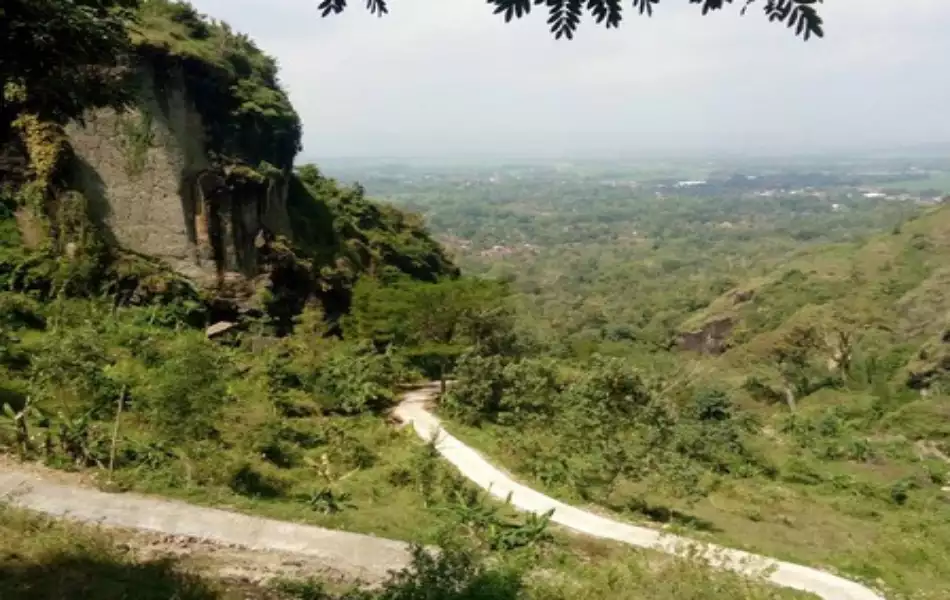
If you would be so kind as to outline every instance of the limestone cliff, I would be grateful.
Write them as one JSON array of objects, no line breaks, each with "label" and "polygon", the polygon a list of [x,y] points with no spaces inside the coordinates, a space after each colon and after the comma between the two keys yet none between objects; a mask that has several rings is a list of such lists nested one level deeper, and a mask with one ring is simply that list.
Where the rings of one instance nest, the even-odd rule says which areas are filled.
[{"label": "limestone cliff", "polygon": [[251,39],[197,13],[189,4],[167,0],[149,0],[129,28],[135,49],[126,83],[133,101],[120,109],[89,109],[82,121],[63,125],[26,114],[18,122],[19,138],[0,145],[0,199],[18,231],[8,242],[16,251],[0,259],[0,284],[44,294],[120,294],[126,300],[155,298],[145,280],[175,271],[196,283],[218,316],[254,305],[285,327],[308,301],[319,300],[331,320],[349,308],[350,289],[362,273],[384,279],[407,277],[432,281],[458,272],[418,218],[366,199],[361,186],[342,186],[310,165],[294,170],[294,159],[301,146],[301,123],[278,79],[276,62],[258,49]]},{"label": "limestone cliff", "polygon": [[72,124],[66,129],[75,157],[76,186],[87,197],[95,217],[115,244],[134,252],[159,258],[181,273],[206,285],[255,276],[261,271],[256,240],[262,236],[291,235],[287,210],[287,172],[268,178],[233,178],[233,172],[213,164],[205,139],[206,126],[186,86],[181,66],[160,76],[146,63],[139,77],[140,104],[123,113],[108,109],[91,113],[83,124]]}]

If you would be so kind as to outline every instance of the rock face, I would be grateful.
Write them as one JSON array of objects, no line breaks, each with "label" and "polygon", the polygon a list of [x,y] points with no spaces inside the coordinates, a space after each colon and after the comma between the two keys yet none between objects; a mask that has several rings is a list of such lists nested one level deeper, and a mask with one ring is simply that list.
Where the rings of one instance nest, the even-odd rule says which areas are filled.
[{"label": "rock face", "polygon": [[205,140],[205,123],[187,92],[182,71],[172,70],[158,77],[146,66],[140,74],[140,107],[123,113],[103,109],[88,116],[83,124],[72,124],[66,129],[75,155],[75,183],[89,200],[91,216],[101,224],[110,241],[125,249],[162,259],[175,270],[207,287],[255,277],[260,269],[260,247],[254,241],[262,236],[290,235],[286,177],[259,180],[235,179],[213,165]]},{"label": "rock face", "polygon": [[924,345],[919,351],[917,357],[908,364],[906,384],[909,388],[922,391],[927,390],[937,384],[946,384],[950,375],[950,330],[945,330],[938,339]]},{"label": "rock face", "polygon": [[695,331],[680,333],[677,344],[680,349],[698,352],[705,354],[722,354],[727,348],[727,340],[733,329],[735,324],[732,318],[726,317],[710,321]]}]

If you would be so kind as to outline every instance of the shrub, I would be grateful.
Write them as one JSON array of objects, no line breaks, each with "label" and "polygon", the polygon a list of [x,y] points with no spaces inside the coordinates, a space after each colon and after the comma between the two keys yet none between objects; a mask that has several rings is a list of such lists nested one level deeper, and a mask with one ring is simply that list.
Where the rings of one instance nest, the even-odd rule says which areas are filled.
[{"label": "shrub", "polygon": [[138,410],[145,414],[152,426],[169,438],[183,441],[207,438],[215,433],[217,420],[224,404],[230,400],[226,381],[230,374],[231,365],[221,349],[209,342],[199,332],[179,334],[161,353],[161,364],[149,371],[146,381],[132,391],[133,400]]},{"label": "shrub", "polygon": [[406,369],[391,351],[380,355],[368,347],[349,348],[344,346],[341,350],[329,354],[313,376],[310,386],[312,391],[327,413],[353,415],[369,411],[378,412],[391,406],[396,402],[391,389],[401,378]]}]

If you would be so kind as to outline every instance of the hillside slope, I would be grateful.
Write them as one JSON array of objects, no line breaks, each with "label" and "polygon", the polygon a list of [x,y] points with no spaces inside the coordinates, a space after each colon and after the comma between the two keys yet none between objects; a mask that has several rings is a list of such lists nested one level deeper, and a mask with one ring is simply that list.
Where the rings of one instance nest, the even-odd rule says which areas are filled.
[{"label": "hillside slope", "polygon": [[886,233],[878,235],[864,243],[831,245],[804,252],[771,274],[745,283],[729,291],[680,325],[679,346],[721,355],[720,364],[748,370],[749,364],[775,368],[791,359],[789,343],[809,355],[807,360],[825,364],[828,372],[873,368],[877,379],[895,379],[914,388],[932,387],[944,381],[947,366],[944,336],[950,323],[950,294],[946,292],[950,277],[950,206],[938,206]]}]

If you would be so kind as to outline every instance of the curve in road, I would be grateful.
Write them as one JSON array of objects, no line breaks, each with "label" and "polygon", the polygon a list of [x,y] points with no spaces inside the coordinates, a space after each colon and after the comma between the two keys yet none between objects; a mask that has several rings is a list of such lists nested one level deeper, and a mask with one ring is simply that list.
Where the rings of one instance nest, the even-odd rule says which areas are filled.
[{"label": "curve in road", "polygon": [[438,385],[431,385],[406,393],[394,412],[394,417],[412,426],[424,441],[434,440],[439,454],[458,469],[462,475],[499,500],[509,499],[512,506],[523,511],[542,513],[553,510],[552,521],[572,530],[592,536],[675,555],[698,551],[712,566],[751,576],[764,575],[772,584],[813,593],[826,600],[885,600],[883,596],[863,585],[821,570],[693,540],[617,521],[562,503],[514,481],[483,458],[475,451],[445,431],[438,418],[425,407],[438,393]]}]

